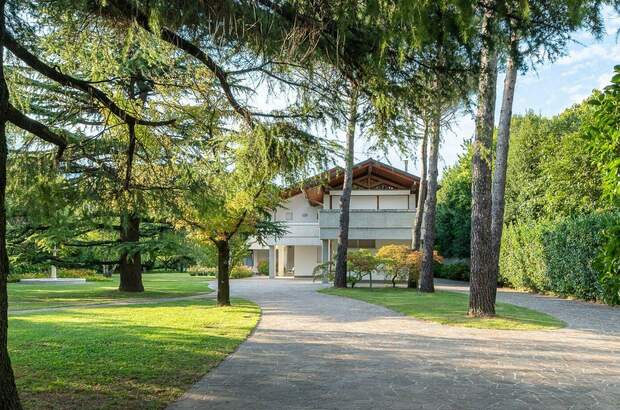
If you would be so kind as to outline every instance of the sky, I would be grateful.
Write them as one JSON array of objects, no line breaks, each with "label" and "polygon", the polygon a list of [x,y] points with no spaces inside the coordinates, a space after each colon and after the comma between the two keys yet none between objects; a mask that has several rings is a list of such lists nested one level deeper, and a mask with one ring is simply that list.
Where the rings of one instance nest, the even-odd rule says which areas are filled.
[{"label": "sky", "polygon": [[[586,32],[575,33],[574,40],[569,46],[565,55],[553,63],[547,63],[518,76],[516,87],[513,110],[513,114],[522,114],[529,110],[545,116],[553,116],[588,97],[594,89],[600,89],[609,84],[615,64],[620,64],[620,37],[616,35],[620,27],[620,16],[611,10],[605,10],[605,16],[607,35],[598,41]],[[464,141],[473,138],[474,122],[470,115],[460,115],[456,120],[452,130],[445,133],[440,151],[439,169],[441,173],[446,166],[454,164],[462,150]],[[384,156],[374,154],[375,159],[386,161],[399,168],[404,168],[404,160],[395,152],[391,152]],[[503,83],[503,74],[498,77],[496,124],[499,116]],[[368,155],[362,146],[356,153],[356,161],[364,160]],[[409,170],[419,175],[417,162],[413,159],[409,159]]]}]

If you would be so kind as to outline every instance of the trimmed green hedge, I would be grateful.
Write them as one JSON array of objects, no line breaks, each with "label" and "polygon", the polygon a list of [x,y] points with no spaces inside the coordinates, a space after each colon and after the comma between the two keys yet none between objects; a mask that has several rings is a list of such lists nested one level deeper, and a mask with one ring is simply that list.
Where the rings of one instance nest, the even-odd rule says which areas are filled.
[{"label": "trimmed green hedge", "polygon": [[551,292],[565,296],[571,296],[586,300],[603,300],[603,290],[598,281],[599,274],[593,264],[606,242],[602,232],[617,224],[620,219],[620,213],[614,212],[588,214],[556,220],[513,224],[504,229],[500,259],[500,280],[505,284],[518,289],[525,289],[540,292]]},{"label": "trimmed green hedge", "polygon": [[434,273],[435,277],[454,280],[465,281],[469,281],[470,275],[470,267],[465,263],[458,262],[460,263],[447,264],[445,263],[438,266],[434,267]]}]

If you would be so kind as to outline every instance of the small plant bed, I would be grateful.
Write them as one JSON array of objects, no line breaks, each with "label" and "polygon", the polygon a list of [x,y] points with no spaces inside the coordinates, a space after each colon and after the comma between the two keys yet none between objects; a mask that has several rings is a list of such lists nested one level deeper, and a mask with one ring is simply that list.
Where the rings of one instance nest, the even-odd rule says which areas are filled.
[{"label": "small plant bed", "polygon": [[328,288],[319,291],[331,295],[350,297],[370,303],[384,306],[388,308],[416,318],[448,325],[486,329],[515,330],[545,330],[563,328],[565,323],[547,314],[526,308],[504,303],[497,303],[496,308],[497,317],[491,318],[471,318],[466,315],[468,307],[468,294],[445,291],[437,291],[433,293],[422,293],[412,289],[396,288],[376,288],[342,289]]},{"label": "small plant bed", "polygon": [[155,305],[139,305],[81,309],[68,309],[61,311],[15,315],[10,318],[9,348],[22,401],[26,409],[163,408],[170,402],[181,396],[183,392],[232,352],[243,342],[258,322],[261,310],[252,302],[236,299],[231,307],[215,307],[215,300],[197,300],[163,303]]},{"label": "small plant bed", "polygon": [[147,273],[143,275],[144,292],[139,293],[118,291],[119,279],[118,274],[108,280],[92,282],[87,282],[78,286],[49,284],[33,284],[25,285],[17,283],[8,284],[9,302],[9,311],[94,304],[111,302],[126,299],[153,298],[179,297],[212,292],[208,285],[208,277],[191,277],[185,273],[163,273],[151,274]]}]

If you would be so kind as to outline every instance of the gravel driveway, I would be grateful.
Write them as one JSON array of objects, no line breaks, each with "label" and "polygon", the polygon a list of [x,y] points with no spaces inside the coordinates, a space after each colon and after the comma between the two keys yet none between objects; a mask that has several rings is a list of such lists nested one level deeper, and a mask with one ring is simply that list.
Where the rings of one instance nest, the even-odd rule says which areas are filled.
[{"label": "gravel driveway", "polygon": [[[263,308],[263,316],[255,332],[237,351],[199,382],[177,402],[171,405],[172,409],[527,409],[620,409],[620,309],[512,292],[500,292],[499,299],[548,312],[567,322],[568,328],[551,331],[503,331],[460,328],[419,321],[365,302],[317,293],[320,284],[290,280],[247,279],[232,281],[232,294],[254,300]],[[443,286],[460,287],[459,283],[442,283]]]}]

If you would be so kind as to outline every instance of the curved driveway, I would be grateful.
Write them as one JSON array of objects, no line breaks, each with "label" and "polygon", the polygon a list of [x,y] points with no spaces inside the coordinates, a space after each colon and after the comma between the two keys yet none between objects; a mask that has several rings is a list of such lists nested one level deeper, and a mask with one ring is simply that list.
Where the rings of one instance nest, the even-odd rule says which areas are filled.
[{"label": "curved driveway", "polygon": [[263,316],[253,335],[232,355],[209,373],[178,401],[170,405],[172,409],[527,409],[620,409],[620,309],[559,300],[512,292],[499,294],[501,300],[512,298],[511,303],[536,306],[541,310],[549,311],[568,323],[568,328],[552,331],[500,331],[460,328],[419,321],[365,302],[317,293],[318,284],[289,280],[248,279],[232,281],[233,295],[255,300],[262,308]]}]

